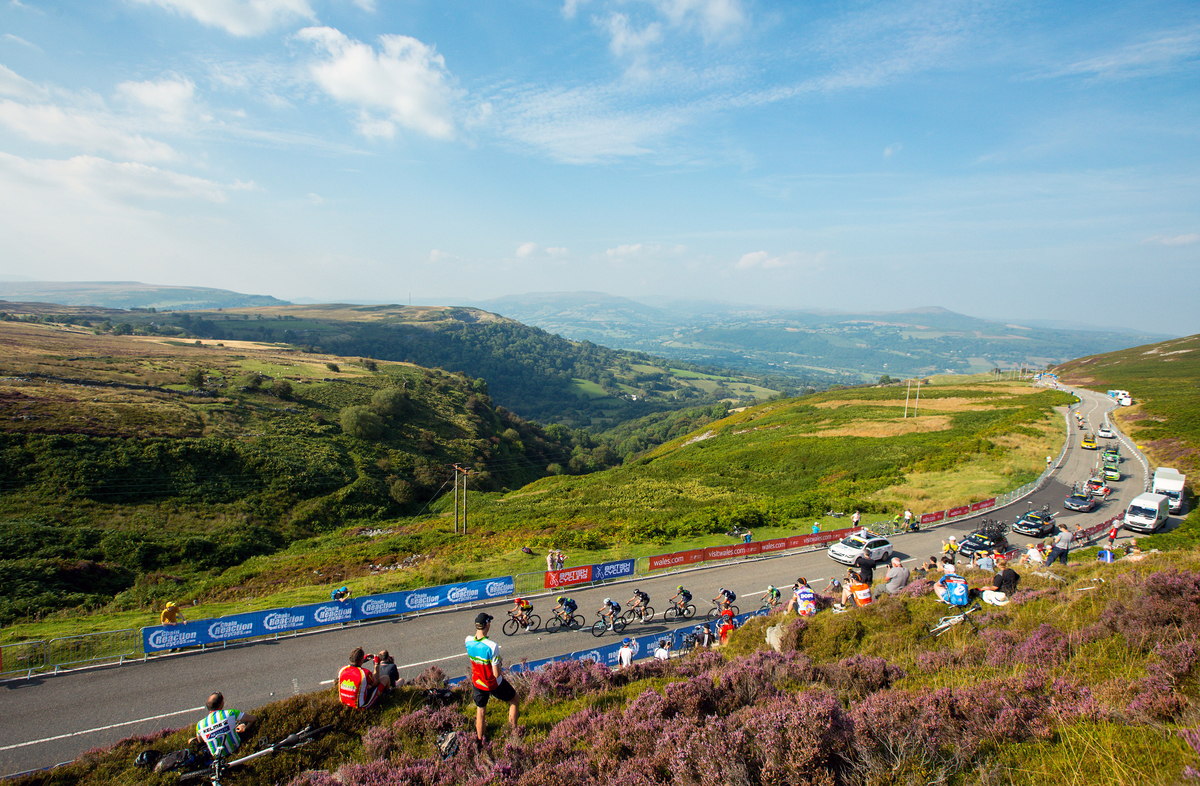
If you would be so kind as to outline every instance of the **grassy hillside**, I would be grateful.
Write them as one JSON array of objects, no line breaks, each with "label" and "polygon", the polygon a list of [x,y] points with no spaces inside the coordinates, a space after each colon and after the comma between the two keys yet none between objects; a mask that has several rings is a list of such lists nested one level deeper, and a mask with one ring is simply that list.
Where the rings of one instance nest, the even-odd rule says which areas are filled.
[{"label": "grassy hillside", "polygon": [[[464,690],[448,708],[425,706],[420,690],[443,677],[435,667],[367,712],[343,710],[332,689],[264,706],[251,736],[277,739],[305,724],[334,724],[329,736],[305,749],[257,760],[231,781],[306,786],[371,786],[388,783],[529,786],[592,784],[836,784],[843,786],[941,783],[949,786],[1068,783],[1096,785],[1182,783],[1200,762],[1196,680],[1200,649],[1200,553],[1182,552],[1109,565],[1089,563],[1057,570],[1061,579],[1027,574],[1008,607],[989,607],[976,618],[980,634],[963,624],[939,639],[921,641],[925,629],[946,611],[921,580],[896,597],[841,615],[826,611],[807,621],[779,617],[756,620],[735,633],[725,651],[695,653],[666,662],[644,661],[616,674],[586,661],[558,664],[539,674],[512,679],[522,700],[522,734],[508,734],[502,708],[488,708],[490,748],[480,754],[467,744],[446,761],[436,754],[436,735],[452,730],[470,740],[475,710]],[[179,749],[192,732],[187,728],[123,741],[109,749],[91,751],[74,764],[16,781],[21,786],[86,783],[100,785],[174,783],[176,775],[147,775],[132,765],[139,751]],[[765,649],[765,628],[782,622],[781,652]]]},{"label": "grassy hillside", "polygon": [[[519,487],[546,474],[551,465],[582,472],[596,467],[590,444],[579,444],[568,431],[559,437],[492,405],[483,380],[407,365],[309,354],[247,342],[186,342],[154,337],[95,335],[86,329],[0,321],[0,560],[10,588],[0,600],[0,623],[57,609],[96,608],[116,599],[117,608],[138,607],[245,561],[348,524],[389,521],[424,510],[449,486],[453,463],[471,470],[470,486],[478,491]],[[397,550],[415,545],[397,541]]]},{"label": "grassy hillside", "polygon": [[1200,335],[1188,337],[1075,360],[1055,367],[1062,381],[1101,392],[1111,389],[1129,390],[1134,406],[1120,408],[1113,414],[1119,427],[1133,439],[1152,461],[1153,465],[1174,467],[1188,476],[1189,486],[1194,492],[1200,472]]}]

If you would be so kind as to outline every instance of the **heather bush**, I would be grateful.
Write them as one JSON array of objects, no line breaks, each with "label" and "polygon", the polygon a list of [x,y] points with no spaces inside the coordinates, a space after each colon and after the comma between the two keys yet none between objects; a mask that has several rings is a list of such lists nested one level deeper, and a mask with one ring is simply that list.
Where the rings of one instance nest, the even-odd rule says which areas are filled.
[{"label": "heather bush", "polygon": [[413,682],[414,686],[421,689],[430,689],[443,687],[447,684],[448,680],[447,676],[444,671],[435,665],[431,665],[415,678]]},{"label": "heather bush", "polygon": [[903,669],[888,663],[884,658],[861,655],[851,656],[833,664],[828,664],[818,667],[816,671],[823,680],[831,686],[852,696],[858,698],[889,687],[895,682],[905,676]]},{"label": "heather bush", "polygon": [[531,674],[526,681],[528,688],[528,699],[558,700],[578,698],[579,696],[596,694],[607,690],[612,683],[614,673],[609,669],[591,660],[578,660],[569,659],[554,662]]},{"label": "heather bush", "polygon": [[928,596],[933,594],[933,588],[936,582],[929,579],[915,579],[894,595],[893,598],[900,599],[913,599]]},{"label": "heather bush", "polygon": [[1195,637],[1172,644],[1161,642],[1154,648],[1152,653],[1156,660],[1151,662],[1148,669],[1151,673],[1161,673],[1175,681],[1182,679],[1189,674],[1200,656]]},{"label": "heather bush", "polygon": [[1010,598],[1010,605],[1020,606],[1033,601],[1058,594],[1059,589],[1055,587],[1050,588],[1019,590]]},{"label": "heather bush", "polygon": [[866,627],[858,615],[852,611],[844,614],[829,614],[819,621],[820,625],[811,625],[806,628],[802,639],[803,649],[814,661],[821,662],[837,660],[856,653],[866,632]]},{"label": "heather bush", "polygon": [[752,783],[783,784],[835,784],[834,772],[843,755],[853,746],[854,726],[837,698],[826,691],[810,691],[794,695],[774,698],[741,710],[729,720],[735,727],[743,730],[746,736]]},{"label": "heather bush", "polygon": [[691,677],[710,672],[719,672],[725,663],[725,658],[721,652],[714,650],[699,650],[675,662],[675,669],[678,676],[683,677]]},{"label": "heather bush", "polygon": [[954,670],[978,665],[983,662],[986,653],[984,648],[979,646],[968,646],[959,650],[953,649],[934,650],[919,653],[914,660],[918,669],[925,673],[931,673],[943,670]]}]

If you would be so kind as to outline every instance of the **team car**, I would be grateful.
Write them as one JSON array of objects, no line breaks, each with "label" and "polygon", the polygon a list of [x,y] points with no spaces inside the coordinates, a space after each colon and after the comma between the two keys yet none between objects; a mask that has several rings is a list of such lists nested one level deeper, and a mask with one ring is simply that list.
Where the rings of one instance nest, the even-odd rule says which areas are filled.
[{"label": "team car", "polygon": [[1029,511],[1019,517],[1011,527],[1014,532],[1036,538],[1046,537],[1055,531],[1053,516],[1040,511]]},{"label": "team car", "polygon": [[1105,464],[1103,471],[1103,476],[1105,481],[1121,481],[1121,474],[1118,468],[1113,464]]},{"label": "team car", "polygon": [[972,558],[976,553],[981,551],[989,553],[994,552],[1004,553],[1009,551],[1009,544],[1004,534],[994,528],[985,528],[974,532],[963,539],[958,550],[959,555],[966,558]]},{"label": "team car", "polygon": [[1094,496],[1102,496],[1111,491],[1102,478],[1092,477],[1087,480],[1085,486],[1088,492]]},{"label": "team car", "polygon": [[1101,426],[1103,427],[1098,428],[1096,434],[1098,437],[1106,439],[1111,439],[1115,438],[1115,433],[1110,429],[1106,426]]},{"label": "team car", "polygon": [[1098,447],[1096,439],[1094,435],[1089,433],[1082,438],[1081,446],[1083,449],[1096,450]]},{"label": "team car", "polygon": [[893,552],[893,547],[889,540],[871,532],[867,531],[851,535],[831,545],[828,550],[829,557],[844,564],[850,565],[862,554],[864,547],[869,549],[872,559],[878,562],[889,560]]},{"label": "team car", "polygon": [[1065,499],[1064,504],[1064,508],[1069,510],[1081,512],[1089,512],[1095,508],[1097,504],[1096,500],[1088,493],[1074,493]]}]

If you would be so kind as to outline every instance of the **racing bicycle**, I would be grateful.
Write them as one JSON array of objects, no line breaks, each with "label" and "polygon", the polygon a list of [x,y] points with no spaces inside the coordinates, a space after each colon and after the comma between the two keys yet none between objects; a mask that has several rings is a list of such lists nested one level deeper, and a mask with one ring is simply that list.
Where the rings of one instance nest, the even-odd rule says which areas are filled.
[{"label": "racing bicycle", "polygon": [[[609,627],[603,618],[605,612],[597,611],[596,616],[602,618],[593,624],[591,631],[594,636],[598,637],[602,636]],[[615,633],[619,633],[623,631],[627,623],[622,615],[613,615],[612,629]]]},{"label": "racing bicycle", "polygon": [[228,769],[280,751],[291,750],[314,741],[333,729],[333,724],[319,727],[307,726],[299,732],[295,732],[259,751],[227,762],[224,756],[216,756],[205,768],[182,774],[179,779],[180,782],[208,779],[212,786],[221,786],[221,778]]},{"label": "racing bicycle", "polygon": [[556,609],[552,612],[552,616],[547,620],[545,628],[546,632],[552,634],[558,632],[561,628],[565,627],[571,630],[581,630],[585,621],[583,616],[577,613],[573,614],[568,617],[564,612]]},{"label": "racing bicycle", "polygon": [[982,608],[978,602],[971,606],[952,615],[943,616],[938,622],[929,626],[928,633],[917,641],[923,641],[930,638],[940,637],[948,631],[965,621],[977,634],[980,630],[974,621],[970,619],[970,615],[980,612]]},{"label": "racing bicycle", "polygon": [[696,608],[694,604],[690,603],[685,604],[679,601],[671,601],[671,605],[664,613],[664,619],[668,622],[674,619],[690,619],[696,615]]},{"label": "racing bicycle", "polygon": [[509,618],[503,623],[502,630],[506,636],[511,636],[523,628],[528,627],[530,631],[536,631],[541,623],[541,617],[532,613],[526,614],[526,623],[523,624],[517,613],[509,609],[508,614]]},{"label": "racing bicycle", "polygon": [[[706,613],[706,619],[711,621],[719,618],[725,610],[724,604],[717,603]],[[736,604],[732,604],[727,608],[732,611],[735,617],[739,615],[740,611]]]},{"label": "racing bicycle", "polygon": [[651,607],[647,605],[628,609],[622,614],[622,619],[626,626],[631,624],[636,620],[645,623],[651,622],[655,614],[655,610]]}]

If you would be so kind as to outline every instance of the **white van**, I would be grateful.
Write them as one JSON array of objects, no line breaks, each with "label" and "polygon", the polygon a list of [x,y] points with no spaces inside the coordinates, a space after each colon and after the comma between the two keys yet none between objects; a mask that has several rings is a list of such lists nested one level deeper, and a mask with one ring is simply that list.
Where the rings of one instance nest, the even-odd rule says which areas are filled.
[{"label": "white van", "polygon": [[1170,498],[1160,494],[1144,493],[1136,497],[1127,508],[1124,520],[1124,526],[1132,530],[1147,533],[1152,533],[1168,522]]},{"label": "white van", "polygon": [[1179,513],[1182,507],[1184,487],[1186,479],[1184,475],[1172,468],[1160,467],[1155,470],[1153,478],[1152,492],[1166,496],[1170,499],[1170,510],[1174,513]]}]

